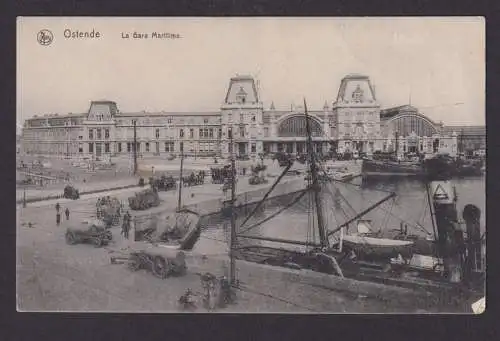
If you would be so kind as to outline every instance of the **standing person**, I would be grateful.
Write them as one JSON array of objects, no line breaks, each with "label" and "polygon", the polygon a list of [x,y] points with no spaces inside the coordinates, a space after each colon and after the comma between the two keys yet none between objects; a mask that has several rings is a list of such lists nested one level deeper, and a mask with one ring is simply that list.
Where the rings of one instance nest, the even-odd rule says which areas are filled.
[{"label": "standing person", "polygon": [[128,235],[129,223],[130,222],[129,217],[127,214],[128,212],[125,214],[124,215],[122,225],[122,229],[121,234],[123,234],[126,239],[128,239]]},{"label": "standing person", "polygon": [[59,213],[60,208],[60,204],[58,203],[56,203],[55,208],[56,208],[56,212]]},{"label": "standing person", "polygon": [[122,227],[123,231],[122,231],[125,238],[126,239],[128,240],[129,238],[130,222],[130,220],[128,219],[125,221],[124,222]]},{"label": "standing person", "polygon": [[70,214],[69,208],[66,208],[65,210],[66,220],[69,220]]},{"label": "standing person", "polygon": [[57,211],[56,216],[56,225],[58,226],[60,225],[61,215],[59,211]]}]

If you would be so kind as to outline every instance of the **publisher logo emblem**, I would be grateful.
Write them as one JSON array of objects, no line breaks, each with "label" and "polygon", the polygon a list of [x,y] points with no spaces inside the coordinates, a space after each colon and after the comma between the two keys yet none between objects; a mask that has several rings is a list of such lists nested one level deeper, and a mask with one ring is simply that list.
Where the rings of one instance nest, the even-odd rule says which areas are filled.
[{"label": "publisher logo emblem", "polygon": [[44,46],[47,46],[51,44],[53,40],[53,35],[51,31],[46,29],[42,29],[44,30],[39,31],[37,35],[37,40],[39,43],[40,44]]}]

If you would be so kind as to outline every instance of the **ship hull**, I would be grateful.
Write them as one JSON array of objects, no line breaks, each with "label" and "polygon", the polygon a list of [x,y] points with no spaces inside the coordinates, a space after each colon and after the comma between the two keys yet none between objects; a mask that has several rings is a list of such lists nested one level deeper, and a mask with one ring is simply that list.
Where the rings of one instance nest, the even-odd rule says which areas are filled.
[{"label": "ship hull", "polygon": [[423,163],[415,163],[373,160],[364,160],[361,173],[364,178],[373,177],[416,177],[432,179],[444,179],[452,177],[471,176],[478,176],[482,175],[481,164],[465,164],[442,157],[436,157],[424,161]]},{"label": "ship hull", "polygon": [[420,177],[426,175],[424,167],[418,164],[410,163],[401,163],[389,161],[365,160],[364,159],[361,172],[363,177],[390,176]]}]

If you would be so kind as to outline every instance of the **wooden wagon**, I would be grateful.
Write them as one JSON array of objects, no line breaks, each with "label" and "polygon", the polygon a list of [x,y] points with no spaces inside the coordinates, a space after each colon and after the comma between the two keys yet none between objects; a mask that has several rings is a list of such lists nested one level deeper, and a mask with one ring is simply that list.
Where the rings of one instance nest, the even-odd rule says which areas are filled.
[{"label": "wooden wagon", "polygon": [[181,276],[185,274],[187,269],[185,252],[159,245],[143,243],[136,243],[133,247],[128,257],[111,257],[111,263],[118,263],[120,260],[126,262],[128,267],[132,271],[137,271],[141,269],[145,269],[157,277],[163,279],[172,276]]}]

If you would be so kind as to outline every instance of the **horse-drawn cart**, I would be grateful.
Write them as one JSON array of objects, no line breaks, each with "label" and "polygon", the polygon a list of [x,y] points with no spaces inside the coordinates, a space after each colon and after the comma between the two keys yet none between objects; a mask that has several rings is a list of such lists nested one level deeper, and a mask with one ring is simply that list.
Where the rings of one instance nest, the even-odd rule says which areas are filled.
[{"label": "horse-drawn cart", "polygon": [[163,175],[160,177],[150,177],[149,180],[149,184],[153,187],[154,187],[159,191],[164,191],[175,190],[177,187],[177,181],[171,176],[167,176]]},{"label": "horse-drawn cart", "polygon": [[66,232],[65,237],[67,244],[72,245],[80,243],[92,243],[96,247],[100,247],[108,244],[112,240],[112,236],[111,232],[107,230],[101,222],[95,221],[97,222],[82,222],[81,225],[68,227]]},{"label": "horse-drawn cart", "polygon": [[159,206],[160,202],[159,196],[156,188],[151,188],[153,189],[148,189],[135,193],[135,195],[128,198],[129,205],[130,209],[135,210],[146,210],[150,208]]},{"label": "horse-drawn cart", "polygon": [[137,271],[141,269],[145,269],[157,277],[163,279],[172,276],[181,276],[185,274],[187,270],[185,252],[158,245],[142,243],[136,243],[128,256],[116,257],[111,257],[111,264],[126,263],[128,267],[131,271]]}]

